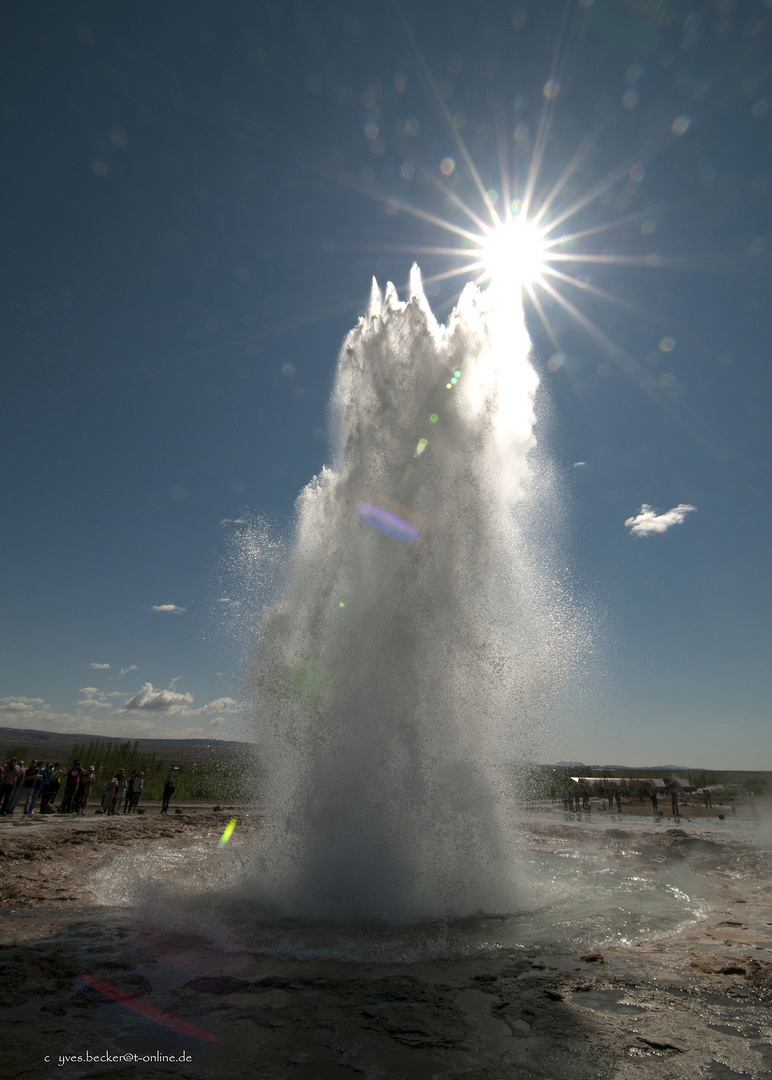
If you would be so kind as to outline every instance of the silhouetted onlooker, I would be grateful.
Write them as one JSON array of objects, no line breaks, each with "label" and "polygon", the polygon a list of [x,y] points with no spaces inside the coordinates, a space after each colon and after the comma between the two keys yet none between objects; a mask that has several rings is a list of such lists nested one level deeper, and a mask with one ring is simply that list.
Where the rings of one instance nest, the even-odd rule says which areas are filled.
[{"label": "silhouetted onlooker", "polygon": [[169,772],[166,779],[163,790],[162,806],[161,813],[167,813],[171,796],[175,790],[175,785],[170,772]]}]

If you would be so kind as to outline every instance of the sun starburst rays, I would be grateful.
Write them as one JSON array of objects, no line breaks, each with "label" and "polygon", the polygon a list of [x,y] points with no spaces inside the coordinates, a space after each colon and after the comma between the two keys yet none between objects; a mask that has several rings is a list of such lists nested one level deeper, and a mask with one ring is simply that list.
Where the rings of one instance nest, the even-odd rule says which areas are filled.
[{"label": "sun starburst rays", "polygon": [[451,259],[456,264],[426,277],[427,284],[461,278],[479,285],[495,283],[528,300],[557,350],[557,337],[542,297],[554,302],[599,343],[606,336],[562,294],[561,289],[573,287],[602,300],[633,310],[636,306],[590,282],[582,274],[583,267],[612,266],[646,267],[666,265],[678,266],[678,261],[650,253],[584,250],[575,246],[645,219],[643,210],[587,225],[578,216],[630,172],[627,164],[618,166],[568,199],[563,200],[587,156],[588,139],[583,142],[544,195],[539,197],[539,175],[543,171],[554,100],[545,105],[523,182],[515,183],[503,137],[499,137],[500,196],[485,187],[481,175],[449,113],[446,118],[483,205],[490,224],[449,183],[428,172],[425,177],[442,193],[447,204],[457,209],[471,224],[471,228],[400,200],[390,200],[398,210],[434,226],[459,239],[459,245],[378,244],[378,250]]}]

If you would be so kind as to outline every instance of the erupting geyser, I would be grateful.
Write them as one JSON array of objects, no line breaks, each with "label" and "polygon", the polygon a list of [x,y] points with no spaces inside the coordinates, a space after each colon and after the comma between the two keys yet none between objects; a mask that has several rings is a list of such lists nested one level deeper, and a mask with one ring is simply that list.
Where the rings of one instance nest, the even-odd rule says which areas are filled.
[{"label": "erupting geyser", "polygon": [[334,467],[324,469],[299,496],[291,578],[284,597],[267,615],[253,675],[264,808],[267,824],[257,866],[261,906],[281,915],[323,919],[404,921],[518,911],[516,843],[510,818],[513,767],[524,758],[576,653],[578,633],[570,607],[551,578],[536,541],[540,501],[549,485],[547,469],[535,467],[534,398],[538,384],[518,293],[466,288],[446,327],[436,323],[424,295],[418,268],[412,269],[409,301],[402,303],[390,283],[382,296],[374,282],[369,312],[344,341],[333,398],[336,433]]}]

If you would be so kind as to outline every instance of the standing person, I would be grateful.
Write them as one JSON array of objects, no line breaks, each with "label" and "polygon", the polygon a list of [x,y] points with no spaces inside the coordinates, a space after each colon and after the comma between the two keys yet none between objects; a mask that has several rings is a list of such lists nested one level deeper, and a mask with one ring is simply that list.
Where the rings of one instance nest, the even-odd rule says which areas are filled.
[{"label": "standing person", "polygon": [[652,789],[650,793],[650,798],[654,814],[657,814],[658,810],[658,804],[657,793],[655,789]]},{"label": "standing person", "polygon": [[89,767],[88,771],[84,771],[83,775],[79,783],[79,790],[78,811],[81,816],[84,814],[89,802],[89,797],[96,779],[95,772],[95,768],[93,765]]},{"label": "standing person", "polygon": [[758,819],[760,815],[756,806],[755,797],[753,791],[748,791],[747,797],[749,805],[753,818]]},{"label": "standing person", "polygon": [[34,807],[37,797],[42,786],[42,762],[38,763],[34,758],[25,772],[24,780],[22,785],[26,797],[23,812],[24,815],[30,815]]},{"label": "standing person", "polygon": [[11,757],[3,768],[2,778],[2,784],[0,784],[0,815],[10,813],[7,808],[16,783],[17,778],[21,770],[15,757]]},{"label": "standing person", "polygon": [[619,790],[617,789],[614,794],[617,810],[618,813],[622,813],[621,794]]},{"label": "standing person", "polygon": [[38,798],[41,797],[41,808],[39,813],[43,813],[42,804],[42,793],[47,789],[50,784],[52,775],[52,762],[41,763],[38,765],[38,776],[35,783],[34,795],[30,811],[30,815],[34,811],[34,807]]},{"label": "standing person", "polygon": [[68,813],[73,810],[73,806],[78,790],[82,769],[79,761],[75,760],[72,765],[65,778],[64,794],[60,809],[60,813]]},{"label": "standing person", "polygon": [[104,798],[105,813],[112,814],[115,812],[116,792],[118,785],[118,778],[113,772],[107,782]]},{"label": "standing person", "polygon": [[[40,798],[40,812],[43,813],[45,807],[53,811],[53,802],[60,785],[59,779],[57,775],[60,767],[58,762],[46,767],[49,773],[48,778],[43,787]],[[50,811],[46,808],[45,813]]]},{"label": "standing person", "polygon": [[122,768],[118,773],[116,779],[116,787],[114,792],[111,813],[115,814],[120,810],[120,806],[124,798],[126,789],[126,778],[124,770]]},{"label": "standing person", "polygon": [[135,812],[143,791],[144,781],[144,773],[140,772],[134,779],[134,785],[131,804],[130,808],[130,812]]},{"label": "standing person", "polygon": [[131,805],[133,794],[136,774],[132,773],[129,778],[126,786],[123,810],[124,815],[128,812]]},{"label": "standing person", "polygon": [[175,791],[175,785],[170,771],[167,775],[163,790],[162,806],[161,813],[167,813],[171,796]]},{"label": "standing person", "polygon": [[675,786],[671,788],[670,796],[671,794],[671,804],[672,812],[674,817],[680,817],[678,799],[678,790]]},{"label": "standing person", "polygon": [[14,786],[7,801],[5,813],[9,815],[13,814],[16,804],[21,793],[25,770],[23,760],[17,760],[18,771]]}]

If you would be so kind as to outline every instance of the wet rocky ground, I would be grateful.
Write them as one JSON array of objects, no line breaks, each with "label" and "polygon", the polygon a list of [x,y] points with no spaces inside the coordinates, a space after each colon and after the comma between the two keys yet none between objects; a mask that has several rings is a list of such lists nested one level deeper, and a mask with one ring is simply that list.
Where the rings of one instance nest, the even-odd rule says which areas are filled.
[{"label": "wet rocky ground", "polygon": [[[686,864],[711,882],[706,916],[677,934],[575,955],[549,955],[534,949],[506,949],[494,957],[398,964],[281,960],[255,954],[232,937],[200,931],[170,910],[156,911],[150,921],[125,908],[95,905],[89,884],[97,870],[122,850],[183,843],[221,834],[229,813],[197,813],[47,821],[27,827],[5,824],[0,833],[0,1017],[5,1035],[0,1077],[190,1078],[243,1076],[321,1080],[356,1074],[376,1080],[432,1080],[451,1076],[471,1080],[719,1080],[772,1078],[772,863],[763,845],[750,838],[675,827],[630,829],[614,821],[594,836],[613,860],[635,859],[638,867]],[[535,846],[568,829],[557,815],[534,826],[531,840]]]}]

